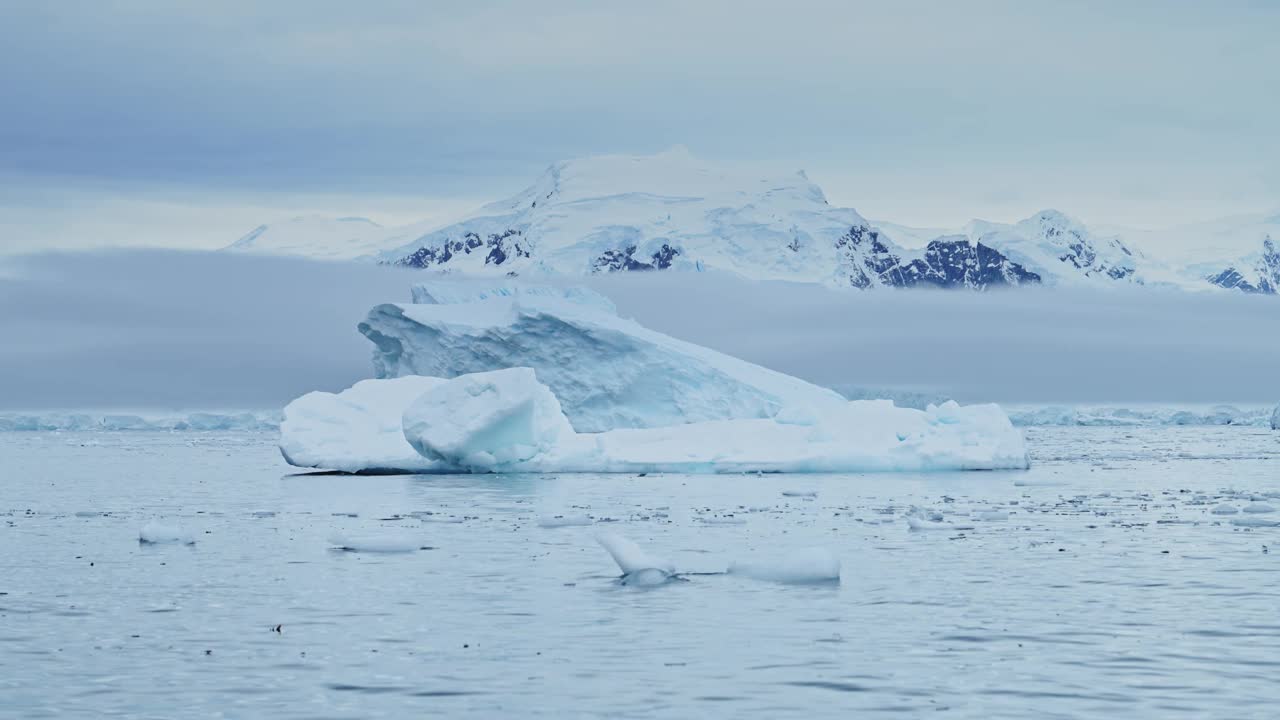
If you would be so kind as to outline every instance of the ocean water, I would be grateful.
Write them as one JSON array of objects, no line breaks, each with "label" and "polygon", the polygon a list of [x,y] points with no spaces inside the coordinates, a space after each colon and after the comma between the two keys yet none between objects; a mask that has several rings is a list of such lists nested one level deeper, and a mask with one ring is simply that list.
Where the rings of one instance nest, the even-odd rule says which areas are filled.
[{"label": "ocean water", "polygon": [[[1261,427],[1028,427],[1034,465],[1026,472],[916,474],[677,476],[350,476],[297,474],[280,460],[270,431],[0,432],[0,717],[269,717],[273,718],[464,717],[928,717],[953,718],[1276,717],[1280,709],[1280,516],[1280,434]],[[843,564],[840,583],[785,584],[720,574],[730,563],[824,547]],[[621,584],[616,566],[594,537],[615,532],[672,561],[684,577],[655,587]],[[156,522],[181,528],[195,544],[140,544],[139,529]],[[905,517],[912,507],[944,519],[913,531]],[[334,545],[379,545],[409,552],[350,552]],[[1214,513],[1222,505],[1275,512]]]}]

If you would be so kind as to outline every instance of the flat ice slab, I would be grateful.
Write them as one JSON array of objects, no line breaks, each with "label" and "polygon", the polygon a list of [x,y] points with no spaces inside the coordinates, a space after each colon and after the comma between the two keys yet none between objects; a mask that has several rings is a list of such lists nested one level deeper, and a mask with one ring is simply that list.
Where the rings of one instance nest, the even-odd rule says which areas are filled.
[{"label": "flat ice slab", "polygon": [[621,429],[598,433],[574,432],[553,393],[526,367],[460,376],[432,388],[406,409],[402,422],[407,442],[430,460],[468,472],[664,472],[699,473],[765,472],[830,472],[1008,469],[1026,469],[1028,462],[1023,438],[996,405],[961,407],[951,402],[922,411],[895,407],[890,401],[846,401],[813,413],[785,413],[776,418],[725,420],[642,429]]}]

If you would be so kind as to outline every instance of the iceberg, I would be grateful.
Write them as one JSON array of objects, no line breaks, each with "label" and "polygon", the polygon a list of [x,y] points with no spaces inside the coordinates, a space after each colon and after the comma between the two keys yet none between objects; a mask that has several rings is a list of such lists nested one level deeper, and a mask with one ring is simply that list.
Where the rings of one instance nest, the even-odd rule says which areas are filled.
[{"label": "iceberg", "polygon": [[548,473],[553,472],[637,473],[840,472],[1025,469],[1029,461],[1022,436],[997,405],[960,406],[951,401],[918,409],[898,407],[890,400],[847,400],[836,392],[645,328],[616,314],[608,300],[588,290],[432,282],[414,289],[415,304],[384,304],[373,308],[358,329],[373,342],[377,379],[363,381],[338,394],[319,392],[303,396],[285,408],[280,449],[290,464],[348,472]]},{"label": "iceberg", "polygon": [[575,302],[549,294],[494,295],[462,304],[385,304],[374,307],[358,329],[375,344],[374,365],[379,379],[418,375],[446,378],[516,367],[531,367],[539,380],[550,388],[576,432],[598,432],[623,428],[653,428],[705,421],[773,418],[789,406],[835,411],[848,402],[834,391],[651,330],[607,311],[598,303]]},{"label": "iceberg", "polygon": [[1272,414],[1270,420],[1270,426],[1272,430],[1280,430],[1280,405],[1277,405]]},{"label": "iceberg", "polygon": [[843,401],[839,407],[796,409],[771,418],[708,421],[653,428],[623,428],[596,433],[578,433],[572,427],[554,393],[528,368],[514,368],[455,377],[428,390],[405,410],[402,425],[407,443],[429,460],[464,472],[597,472],[604,473],[663,472],[689,473],[898,471],[1025,469],[1029,463],[1023,439],[997,405],[961,407],[952,402],[923,411],[896,407],[889,401]]},{"label": "iceberg", "polygon": [[284,409],[284,418],[280,426],[280,450],[286,461],[295,466],[345,472],[428,472],[438,469],[438,464],[418,453],[405,439],[400,419],[408,406],[425,392],[445,382],[439,378],[408,376],[400,378],[364,380],[339,393],[311,392],[295,400]]}]

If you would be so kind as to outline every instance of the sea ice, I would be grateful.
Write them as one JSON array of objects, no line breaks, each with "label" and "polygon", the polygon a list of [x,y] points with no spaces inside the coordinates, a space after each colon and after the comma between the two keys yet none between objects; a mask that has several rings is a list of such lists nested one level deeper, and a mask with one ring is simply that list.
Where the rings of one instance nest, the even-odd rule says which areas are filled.
[{"label": "sea ice", "polygon": [[152,521],[144,525],[139,532],[139,542],[145,544],[195,544],[195,539],[191,534],[179,526],[166,524],[156,521]]},{"label": "sea ice", "polygon": [[838,583],[840,579],[840,561],[826,548],[807,548],[784,555],[749,559],[745,561],[736,561],[730,564],[727,570],[728,574],[744,576],[752,579],[790,584]]},{"label": "sea ice", "polygon": [[402,424],[407,442],[434,463],[470,472],[677,472],[690,473],[785,472],[834,472],[1027,468],[1027,456],[1022,437],[996,405],[961,407],[952,402],[923,411],[895,407],[890,401],[841,401],[838,406],[784,413],[775,419],[723,420],[644,429],[622,429],[598,433],[574,433],[555,396],[528,368],[511,369],[460,376],[432,388],[406,409]]},{"label": "sea ice", "polygon": [[1237,507],[1228,503],[1221,503],[1210,510],[1211,513],[1217,515],[1231,515],[1236,514],[1240,511]]},{"label": "sea ice", "polygon": [[284,410],[284,419],[281,425],[280,451],[291,465],[347,472],[380,471],[423,472],[438,469],[438,464],[418,453],[405,439],[401,421],[405,409],[426,391],[445,382],[439,378],[408,376],[392,379],[361,381],[341,393],[311,392],[293,401]]},{"label": "sea ice", "polygon": [[1271,505],[1263,502],[1251,502],[1242,509],[1243,513],[1262,514],[1275,512],[1275,508]]}]

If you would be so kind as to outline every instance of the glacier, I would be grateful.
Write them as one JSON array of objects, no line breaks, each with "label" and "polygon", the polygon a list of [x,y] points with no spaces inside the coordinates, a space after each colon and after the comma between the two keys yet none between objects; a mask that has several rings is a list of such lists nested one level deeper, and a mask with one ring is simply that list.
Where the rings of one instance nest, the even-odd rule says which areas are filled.
[{"label": "glacier", "polygon": [[470,373],[516,367],[531,367],[559,400],[575,431],[594,432],[622,428],[647,428],[702,421],[773,417],[788,405],[835,408],[846,402],[834,391],[656,332],[607,311],[603,305],[570,301],[554,294],[497,294],[462,304],[385,304],[374,307],[357,329],[375,344],[373,362],[379,379],[415,375],[449,378]]},{"label": "glacier", "polygon": [[691,473],[908,471],[1026,469],[1028,458],[1022,435],[995,404],[961,407],[953,402],[922,411],[894,406],[891,401],[846,401],[830,406],[794,406],[773,418],[705,421],[663,427],[627,428],[591,433],[575,433],[553,392],[527,367],[462,375],[428,390],[405,410],[402,424],[407,441],[425,457],[465,472],[602,472],[606,473],[659,472]]},{"label": "glacier", "polygon": [[281,424],[279,448],[286,462],[293,466],[351,473],[402,472],[430,472],[438,469],[438,464],[422,456],[405,440],[400,420],[407,406],[425,392],[443,383],[440,378],[409,376],[404,378],[363,380],[338,393],[316,391],[299,397],[285,407]]}]

